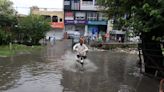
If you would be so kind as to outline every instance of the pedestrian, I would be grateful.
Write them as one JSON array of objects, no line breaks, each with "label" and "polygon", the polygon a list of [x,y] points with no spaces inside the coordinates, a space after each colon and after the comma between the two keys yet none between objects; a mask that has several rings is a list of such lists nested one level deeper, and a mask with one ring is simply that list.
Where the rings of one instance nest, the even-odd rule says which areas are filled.
[{"label": "pedestrian", "polygon": [[121,36],[119,36],[119,40],[118,38],[119,44],[121,41]]},{"label": "pedestrian", "polygon": [[55,44],[55,37],[50,37],[50,42],[52,46]]},{"label": "pedestrian", "polygon": [[121,42],[124,43],[124,37],[122,37]]},{"label": "pedestrian", "polygon": [[99,33],[98,42],[101,43],[102,43],[102,37]]},{"label": "pedestrian", "polygon": [[109,40],[109,33],[106,33],[105,36],[106,42],[110,41]]}]

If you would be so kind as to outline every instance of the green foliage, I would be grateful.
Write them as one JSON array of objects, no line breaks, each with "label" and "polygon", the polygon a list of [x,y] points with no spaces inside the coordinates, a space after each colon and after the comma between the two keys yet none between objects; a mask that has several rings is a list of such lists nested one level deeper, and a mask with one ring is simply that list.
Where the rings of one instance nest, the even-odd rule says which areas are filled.
[{"label": "green foliage", "polygon": [[48,22],[49,21],[44,20],[44,18],[40,16],[36,15],[30,15],[28,16],[23,18],[18,21],[19,24],[18,25],[20,31],[19,32],[23,34],[23,40],[26,41],[32,41],[32,44],[38,44],[38,41],[42,38],[44,37],[45,33],[45,32],[50,30],[50,26]]},{"label": "green foliage", "polygon": [[11,14],[9,15],[13,14],[14,10],[12,6],[13,3],[11,1],[7,0],[0,0],[0,10],[1,14],[7,15]]},{"label": "green foliage", "polygon": [[[120,25],[116,27],[118,27],[122,26],[129,27],[133,27],[133,29],[137,32],[148,32],[153,30],[154,29],[164,26],[164,0],[97,0],[98,4],[101,6],[103,6],[103,11],[106,12],[107,15],[110,15],[110,18],[114,18],[115,20],[115,25]],[[125,17],[126,14],[126,19]],[[161,30],[163,29],[158,29]]]},{"label": "green foliage", "polygon": [[11,2],[8,0],[0,0],[0,45],[4,44],[8,44],[11,40],[11,34],[12,36],[11,31],[11,30],[14,26],[16,23],[15,11],[14,10],[12,6],[12,2]]},{"label": "green foliage", "polygon": [[11,40],[11,33],[10,32],[6,32],[2,30],[0,30],[0,45],[4,44],[8,44]]},{"label": "green foliage", "polygon": [[9,45],[4,45],[0,46],[0,57],[6,57],[10,56],[15,55],[20,52],[26,53],[25,54],[30,52],[34,53],[34,51],[36,51],[37,49],[37,51],[42,49],[44,47],[38,46],[29,46],[17,44],[12,44],[12,46],[11,50]]},{"label": "green foliage", "polygon": [[0,0],[0,27],[3,27],[10,26],[14,23],[15,17],[16,16],[14,16],[16,12],[14,10],[12,6],[13,3],[8,0]]},{"label": "green foliage", "polygon": [[[30,15],[26,17],[20,18],[19,21],[17,17],[16,19],[16,13],[12,6],[13,3],[11,1],[7,0],[0,0],[0,45],[3,44],[7,44],[15,39],[21,43],[23,43],[21,42],[27,43],[31,42],[31,46],[33,44],[38,44],[39,40],[44,37],[45,32],[49,30],[50,29],[50,25],[49,25],[48,21],[44,20],[44,18],[40,16],[34,15]],[[17,27],[15,26],[16,24],[17,26]]]}]

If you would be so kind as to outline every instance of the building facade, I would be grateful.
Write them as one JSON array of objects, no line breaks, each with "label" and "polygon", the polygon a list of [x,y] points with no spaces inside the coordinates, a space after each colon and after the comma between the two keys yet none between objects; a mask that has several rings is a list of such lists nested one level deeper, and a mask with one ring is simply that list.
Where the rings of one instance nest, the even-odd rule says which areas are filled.
[{"label": "building facade", "polygon": [[50,25],[52,29],[46,33],[46,39],[51,39],[49,38],[55,37],[55,39],[59,40],[63,38],[64,28],[64,13],[65,12],[56,10],[44,8],[39,8],[35,6],[33,7],[31,7],[31,14],[34,14],[43,16],[44,18],[49,20],[50,24]]},{"label": "building facade", "polygon": [[82,35],[86,36],[95,34],[106,33],[107,29],[107,25],[108,23],[107,19],[103,13],[98,10],[98,6],[96,4],[96,0],[64,0],[64,19],[65,27],[65,31],[69,31],[71,30],[75,31],[79,31],[81,35]]},{"label": "building facade", "polygon": [[51,9],[43,8],[39,8],[35,6],[34,6],[32,7],[31,8],[31,14],[41,15],[42,16],[46,19],[48,19],[52,28],[64,29],[64,19],[63,21],[64,17],[64,12],[62,11],[56,11]]}]

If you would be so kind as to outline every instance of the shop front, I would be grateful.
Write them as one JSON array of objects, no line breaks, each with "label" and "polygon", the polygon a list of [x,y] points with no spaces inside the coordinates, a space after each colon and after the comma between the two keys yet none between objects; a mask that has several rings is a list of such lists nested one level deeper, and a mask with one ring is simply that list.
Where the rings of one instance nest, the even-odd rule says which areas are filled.
[{"label": "shop front", "polygon": [[125,32],[120,30],[112,30],[111,32],[110,30],[111,39],[117,41],[119,40],[120,37],[123,42],[125,37]]},{"label": "shop front", "polygon": [[85,29],[85,25],[81,25],[77,24],[76,26],[75,24],[75,28],[76,30],[74,31],[78,31],[82,37],[83,36],[84,36]]},{"label": "shop front", "polygon": [[107,28],[107,21],[88,21],[88,31],[90,36],[93,35],[91,36],[95,35],[94,36],[96,35],[97,37],[99,33],[100,34],[104,33],[105,35]]},{"label": "shop front", "polygon": [[71,30],[72,31],[78,31],[79,32],[81,36],[83,36],[85,31],[85,26],[87,23],[87,21],[85,20],[65,20],[65,30],[67,31]]}]

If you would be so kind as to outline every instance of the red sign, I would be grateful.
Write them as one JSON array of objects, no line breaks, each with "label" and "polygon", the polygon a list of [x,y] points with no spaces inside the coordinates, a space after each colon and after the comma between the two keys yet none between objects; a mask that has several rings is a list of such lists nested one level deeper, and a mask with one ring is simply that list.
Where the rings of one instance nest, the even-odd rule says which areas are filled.
[{"label": "red sign", "polygon": [[65,12],[65,16],[69,16],[67,17],[73,16],[73,12]]},{"label": "red sign", "polygon": [[52,28],[58,28],[63,29],[64,27],[64,23],[62,22],[52,22],[51,25]]},{"label": "red sign", "polygon": [[74,20],[74,17],[73,12],[65,12],[65,20]]}]

